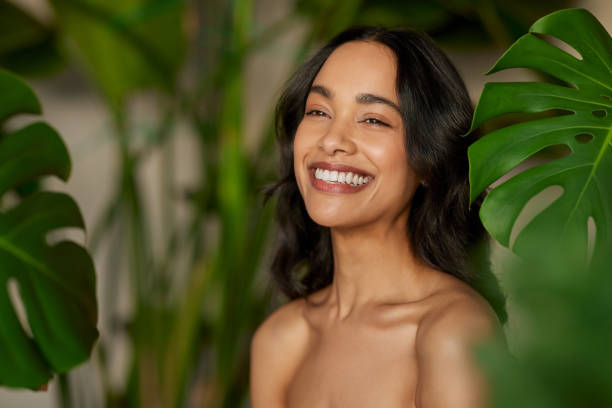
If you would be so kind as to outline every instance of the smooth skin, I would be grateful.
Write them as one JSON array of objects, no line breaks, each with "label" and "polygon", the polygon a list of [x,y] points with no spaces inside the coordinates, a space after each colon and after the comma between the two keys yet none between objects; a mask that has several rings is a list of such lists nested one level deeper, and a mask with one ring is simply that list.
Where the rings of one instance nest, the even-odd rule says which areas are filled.
[{"label": "smooth skin", "polygon": [[[303,299],[294,300],[271,314],[256,331],[251,344],[251,408],[358,408],[362,407],[479,408],[487,406],[488,384],[473,357],[473,345],[502,334],[500,324],[489,304],[469,286],[451,275],[424,265],[413,253],[406,230],[411,200],[420,181],[406,159],[404,131],[395,87],[396,63],[393,52],[379,43],[358,41],[339,46],[330,56],[316,77],[306,103],[305,115],[297,130],[294,142],[294,166],[297,182],[310,217],[319,224],[330,227],[334,257],[334,276],[331,285]],[[365,189],[353,194],[328,193],[315,189],[310,180],[309,164],[320,161],[348,165],[367,171],[375,177]]]}]

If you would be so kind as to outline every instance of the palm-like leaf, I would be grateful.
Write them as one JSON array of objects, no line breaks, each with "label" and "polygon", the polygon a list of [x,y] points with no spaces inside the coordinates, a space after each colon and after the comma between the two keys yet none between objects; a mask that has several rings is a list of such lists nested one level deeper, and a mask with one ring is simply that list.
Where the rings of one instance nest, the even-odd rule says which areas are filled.
[{"label": "palm-like leaf", "polygon": [[[579,237],[577,251],[586,255],[588,237],[588,219],[592,217],[596,226],[595,254],[605,250],[604,245],[612,235],[612,156],[610,148],[612,137],[612,38],[592,14],[582,9],[571,9],[556,12],[542,18],[532,25],[529,32],[514,43],[488,73],[519,67],[534,68],[553,76],[570,85],[566,86],[543,83],[490,83],[486,85],[475,112],[472,129],[497,116],[510,113],[533,113],[559,109],[571,112],[570,114],[523,122],[491,132],[471,146],[469,150],[471,195],[472,200],[492,183],[535,153],[548,146],[561,144],[569,147],[571,154],[529,169],[513,177],[491,191],[483,204],[480,215],[486,228],[496,240],[508,247],[514,223],[529,200],[548,187],[559,186],[563,189],[562,195],[540,213],[518,234],[513,249],[517,254],[541,244],[539,232],[545,229],[553,234],[547,238]],[[582,56],[580,60],[533,34],[545,34],[555,37],[572,46]]]},{"label": "palm-like leaf", "polygon": [[[64,372],[87,359],[98,333],[96,328],[97,310],[95,299],[95,278],[92,260],[84,248],[71,241],[66,240],[53,244],[47,243],[47,233],[62,228],[85,228],[77,204],[66,194],[47,192],[37,192],[23,199],[16,205],[0,211],[0,384],[9,386],[35,388],[48,381],[53,372]],[[11,189],[24,182],[48,175],[54,175],[66,180],[70,172],[70,157],[59,135],[45,123],[37,122],[0,138],[0,199]],[[26,84],[11,74],[0,70],[0,125],[9,117],[19,113],[40,113],[38,100]],[[32,337],[22,328],[7,289],[8,283],[12,278],[16,281],[25,310]]]}]

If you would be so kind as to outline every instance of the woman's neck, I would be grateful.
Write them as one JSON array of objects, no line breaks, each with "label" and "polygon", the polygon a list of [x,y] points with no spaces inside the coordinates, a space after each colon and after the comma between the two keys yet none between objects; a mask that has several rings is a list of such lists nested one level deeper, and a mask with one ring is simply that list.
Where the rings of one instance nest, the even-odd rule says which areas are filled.
[{"label": "woman's neck", "polygon": [[342,321],[362,307],[378,304],[418,300],[423,298],[426,289],[423,284],[422,276],[429,268],[425,267],[413,253],[406,229],[406,219],[402,217],[394,222],[385,224],[378,223],[354,229],[342,229],[332,228],[331,233],[334,261],[334,275],[328,300],[334,307],[334,317]]}]

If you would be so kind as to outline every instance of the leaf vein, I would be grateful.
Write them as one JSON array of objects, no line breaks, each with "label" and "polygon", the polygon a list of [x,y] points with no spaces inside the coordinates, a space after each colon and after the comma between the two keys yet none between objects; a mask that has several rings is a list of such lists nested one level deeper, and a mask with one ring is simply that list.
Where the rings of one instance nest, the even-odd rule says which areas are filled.
[{"label": "leaf vein", "polygon": [[558,61],[553,59],[548,58],[548,60],[552,63],[565,68],[577,75],[581,76],[584,78],[589,80],[594,83],[598,84],[603,87],[607,89],[612,91],[612,87],[611,87],[606,84],[601,82],[595,78],[587,74],[580,70],[576,69],[571,66]]},{"label": "leaf vein", "polygon": [[9,242],[0,236],[0,249],[3,249],[10,254],[16,257],[25,263],[31,266],[43,274],[45,278],[55,283],[58,287],[63,289],[72,295],[74,299],[79,299],[84,304],[88,304],[84,295],[68,286],[45,265],[35,259],[24,251]]},{"label": "leaf vein", "polygon": [[585,42],[586,46],[590,48],[591,50],[597,57],[601,62],[608,70],[611,74],[612,73],[612,69],[606,62],[604,58],[593,48],[589,42]]},{"label": "leaf vein", "polygon": [[610,128],[607,135],[605,140],[598,154],[585,183],[564,225],[563,234],[564,236],[570,221],[573,217],[583,198],[590,184],[609,145],[612,140],[612,128]]}]

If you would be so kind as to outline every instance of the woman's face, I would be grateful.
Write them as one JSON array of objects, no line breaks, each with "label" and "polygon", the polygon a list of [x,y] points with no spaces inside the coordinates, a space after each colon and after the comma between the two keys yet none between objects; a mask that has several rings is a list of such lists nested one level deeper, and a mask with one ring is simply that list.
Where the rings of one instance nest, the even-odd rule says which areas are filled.
[{"label": "woman's face", "polygon": [[353,227],[383,220],[394,221],[402,214],[407,215],[410,201],[419,182],[406,157],[404,131],[395,84],[396,72],[395,56],[390,49],[378,43],[356,41],[342,44],[329,57],[315,78],[306,102],[304,117],[297,130],[294,141],[294,168],[298,186],[310,217],[318,224],[330,227]]}]

